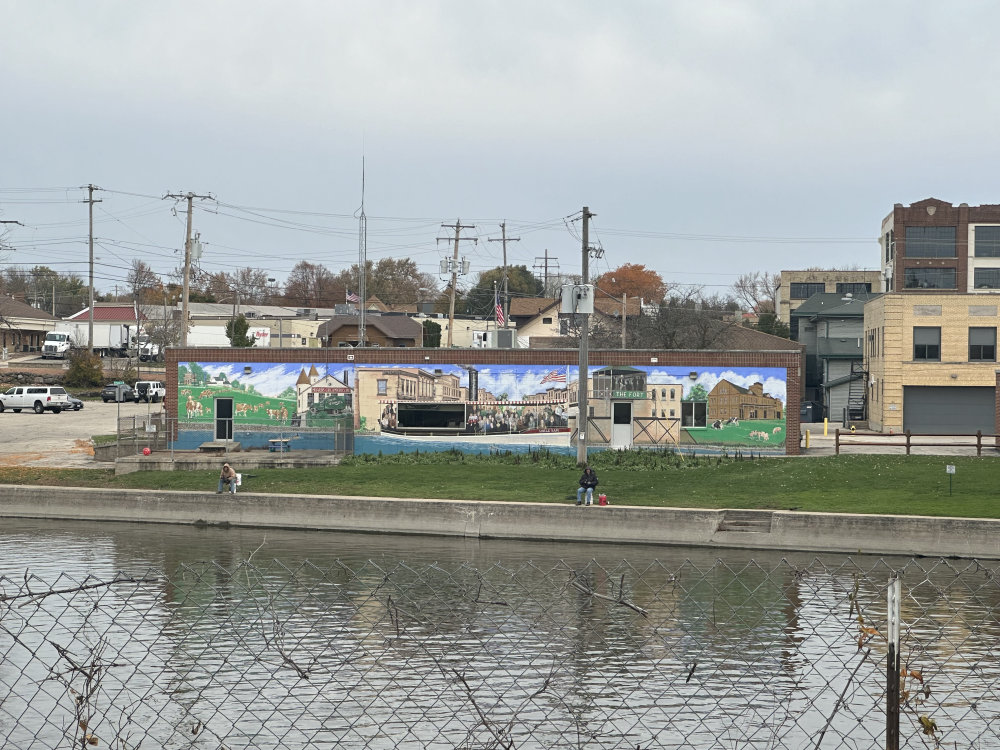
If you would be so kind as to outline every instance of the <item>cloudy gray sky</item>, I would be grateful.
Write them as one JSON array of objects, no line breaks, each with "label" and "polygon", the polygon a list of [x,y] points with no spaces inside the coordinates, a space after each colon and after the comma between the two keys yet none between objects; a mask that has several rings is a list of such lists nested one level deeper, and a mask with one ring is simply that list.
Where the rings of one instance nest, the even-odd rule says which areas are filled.
[{"label": "cloudy gray sky", "polygon": [[590,265],[595,274],[628,262],[646,264],[670,282],[722,293],[741,273],[821,266],[878,268],[878,225],[894,204],[930,197],[973,204],[1000,202],[988,165],[996,160],[999,5],[991,2],[861,1],[536,1],[203,2],[4,0],[0,34],[4,156],[0,173],[0,219],[24,223],[9,228],[3,262],[86,274],[87,214],[80,185],[97,184],[98,288],[107,289],[124,279],[123,265],[139,256],[164,275],[180,264],[185,219],[163,195],[169,192],[211,193],[219,202],[198,202],[194,223],[206,246],[202,266],[210,271],[253,265],[280,279],[302,258],[336,270],[357,261],[362,164],[365,159],[369,258],[410,257],[431,273],[447,251],[441,223],[475,224],[462,248],[476,273],[500,264],[499,222],[521,241],[509,245],[509,262],[535,267],[548,252],[552,268],[571,273],[580,269],[579,223],[572,220],[584,204],[596,213],[591,237],[606,253]]}]

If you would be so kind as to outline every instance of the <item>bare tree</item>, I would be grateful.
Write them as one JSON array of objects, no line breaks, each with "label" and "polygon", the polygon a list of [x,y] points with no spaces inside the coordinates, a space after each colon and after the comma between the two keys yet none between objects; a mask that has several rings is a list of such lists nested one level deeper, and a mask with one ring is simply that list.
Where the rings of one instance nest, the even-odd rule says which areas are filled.
[{"label": "bare tree", "polygon": [[346,289],[323,264],[313,264],[306,261],[300,261],[292,269],[287,278],[284,290],[284,297],[287,304],[305,307],[332,307],[346,298]]},{"label": "bare tree", "polygon": [[742,274],[732,286],[732,292],[747,310],[758,313],[776,312],[776,305],[777,293],[780,283],[780,273],[758,272]]},{"label": "bare tree", "polygon": [[138,305],[150,304],[155,299],[161,296],[162,284],[159,277],[148,264],[138,259],[132,259],[126,279],[126,284],[129,290],[132,301]]}]

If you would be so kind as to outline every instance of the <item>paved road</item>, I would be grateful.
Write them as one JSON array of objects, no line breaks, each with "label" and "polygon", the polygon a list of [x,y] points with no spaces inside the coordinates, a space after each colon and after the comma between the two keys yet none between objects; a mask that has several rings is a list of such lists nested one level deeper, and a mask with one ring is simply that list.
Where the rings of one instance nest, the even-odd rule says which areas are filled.
[{"label": "paved road", "polygon": [[115,434],[118,417],[144,416],[162,410],[162,404],[106,403],[99,401],[86,401],[83,410],[62,412],[58,414],[48,412],[38,415],[30,411],[15,413],[7,409],[0,416],[0,466],[19,466],[77,468],[106,468],[106,465],[93,461],[93,451],[90,439],[93,435]]}]

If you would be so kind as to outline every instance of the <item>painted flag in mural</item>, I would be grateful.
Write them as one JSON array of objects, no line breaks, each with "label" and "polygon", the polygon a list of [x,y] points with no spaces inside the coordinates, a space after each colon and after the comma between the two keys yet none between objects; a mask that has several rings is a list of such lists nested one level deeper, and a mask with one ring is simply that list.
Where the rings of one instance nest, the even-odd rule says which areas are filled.
[{"label": "painted flag in mural", "polygon": [[347,302],[355,303],[360,302],[360,297],[354,293],[347,291]]},{"label": "painted flag in mural", "polygon": [[540,383],[555,382],[566,382],[566,375],[564,371],[553,370],[545,375],[542,379]]},{"label": "painted flag in mural", "polygon": [[496,291],[495,294],[495,313],[497,326],[505,326],[505,318],[502,306],[499,302]]}]

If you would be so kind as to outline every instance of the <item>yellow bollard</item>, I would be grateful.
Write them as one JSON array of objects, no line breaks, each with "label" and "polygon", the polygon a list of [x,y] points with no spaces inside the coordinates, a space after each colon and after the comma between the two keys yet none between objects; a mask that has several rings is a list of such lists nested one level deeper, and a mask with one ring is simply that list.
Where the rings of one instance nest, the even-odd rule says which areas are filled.
[{"label": "yellow bollard", "polygon": [[823,425],[823,433],[824,437],[828,436],[828,418],[824,418]]},{"label": "yellow bollard", "polygon": [[810,444],[810,434],[809,430],[805,430],[805,448],[809,450]]}]

